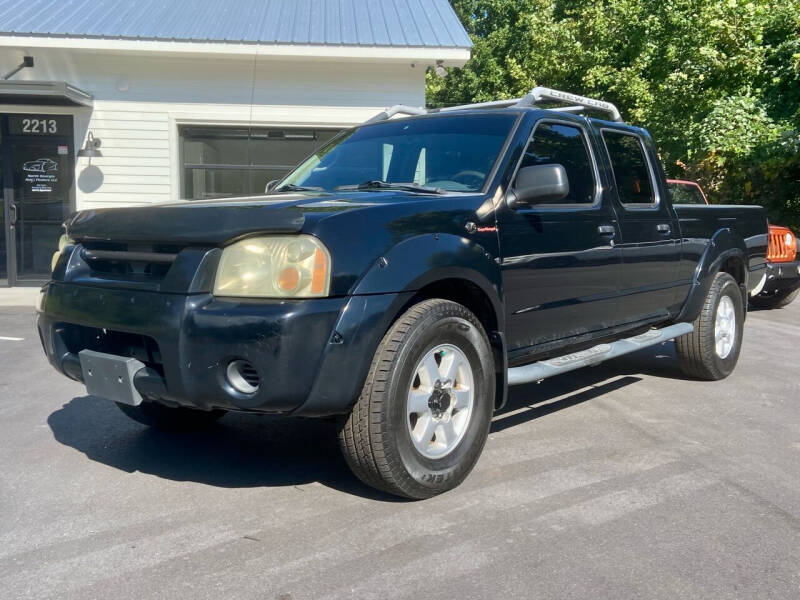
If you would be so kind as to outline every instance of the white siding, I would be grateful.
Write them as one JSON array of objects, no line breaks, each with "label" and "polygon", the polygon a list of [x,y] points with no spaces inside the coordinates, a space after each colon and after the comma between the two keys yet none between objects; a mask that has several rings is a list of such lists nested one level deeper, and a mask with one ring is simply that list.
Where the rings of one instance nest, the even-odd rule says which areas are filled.
[{"label": "white siding", "polygon": [[[21,106],[3,108],[14,112],[49,112],[75,115],[75,150],[83,146],[88,130],[102,141],[102,158],[78,159],[76,169],[76,201],[78,209],[152,203],[179,199],[180,177],[178,126],[182,124],[343,127],[361,122],[383,108],[396,103],[424,106],[424,66],[396,63],[381,64],[352,61],[345,62],[243,57],[209,57],[138,55],[36,49],[36,68],[22,71],[19,78],[43,80],[63,80],[95,95],[93,109],[44,109]],[[22,49],[9,53],[22,56]]]}]

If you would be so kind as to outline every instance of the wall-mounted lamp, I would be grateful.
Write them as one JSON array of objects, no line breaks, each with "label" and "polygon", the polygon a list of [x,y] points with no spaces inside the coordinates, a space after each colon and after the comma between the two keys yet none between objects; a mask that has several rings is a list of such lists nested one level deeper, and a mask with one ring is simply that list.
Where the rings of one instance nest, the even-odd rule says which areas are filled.
[{"label": "wall-mounted lamp", "polygon": [[445,78],[448,74],[447,69],[443,65],[443,60],[437,60],[436,65],[434,71],[437,76],[441,78]]},{"label": "wall-mounted lamp", "polygon": [[102,157],[102,153],[99,149],[101,145],[101,139],[95,139],[91,130],[88,134],[85,145],[77,154],[78,157],[86,157],[91,158],[98,157]]},{"label": "wall-mounted lamp", "polygon": [[18,72],[25,68],[34,67],[34,58],[31,56],[24,56],[22,63],[16,67],[10,72],[3,76],[2,80],[7,80],[14,76]]}]

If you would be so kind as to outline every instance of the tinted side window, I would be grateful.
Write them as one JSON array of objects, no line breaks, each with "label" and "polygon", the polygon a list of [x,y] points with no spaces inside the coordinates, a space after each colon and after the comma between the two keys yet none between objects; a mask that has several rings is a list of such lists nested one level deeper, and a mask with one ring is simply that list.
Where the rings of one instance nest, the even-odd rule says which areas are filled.
[{"label": "tinted side window", "polygon": [[610,158],[620,201],[624,204],[656,204],[656,197],[653,190],[649,167],[641,141],[636,136],[608,131],[604,131],[603,136]]},{"label": "tinted side window", "polygon": [[590,204],[594,202],[595,194],[595,178],[585,136],[579,127],[555,123],[541,123],[536,127],[533,137],[526,150],[520,168],[537,165],[560,164],[566,169],[571,193],[558,204]]}]

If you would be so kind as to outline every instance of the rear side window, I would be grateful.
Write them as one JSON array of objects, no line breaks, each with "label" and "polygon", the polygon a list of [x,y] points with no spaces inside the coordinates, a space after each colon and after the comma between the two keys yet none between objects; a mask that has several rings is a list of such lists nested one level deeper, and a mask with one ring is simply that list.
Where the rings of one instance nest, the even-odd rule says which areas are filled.
[{"label": "rear side window", "polygon": [[595,197],[595,177],[585,135],[579,127],[557,123],[544,122],[537,125],[519,168],[540,165],[561,164],[567,173],[570,189],[569,195],[558,204],[593,204]]},{"label": "rear side window", "polygon": [[604,130],[603,136],[610,159],[620,201],[627,205],[654,205],[657,201],[653,188],[650,170],[641,140],[637,136],[628,134]]}]

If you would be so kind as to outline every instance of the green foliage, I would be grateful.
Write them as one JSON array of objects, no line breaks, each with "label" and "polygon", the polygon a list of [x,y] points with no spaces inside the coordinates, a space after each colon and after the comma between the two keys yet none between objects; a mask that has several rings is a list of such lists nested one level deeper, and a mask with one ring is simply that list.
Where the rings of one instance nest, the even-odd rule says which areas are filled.
[{"label": "green foliage", "polygon": [[772,221],[800,226],[800,0],[604,0],[588,3],[581,0],[450,0],[475,42],[473,57],[463,69],[452,69],[446,80],[428,74],[428,103],[437,106],[521,96],[538,84],[607,99],[618,105],[627,121],[649,128],[656,140],[669,175],[699,179],[712,201],[729,203],[758,202],[767,207]]}]

